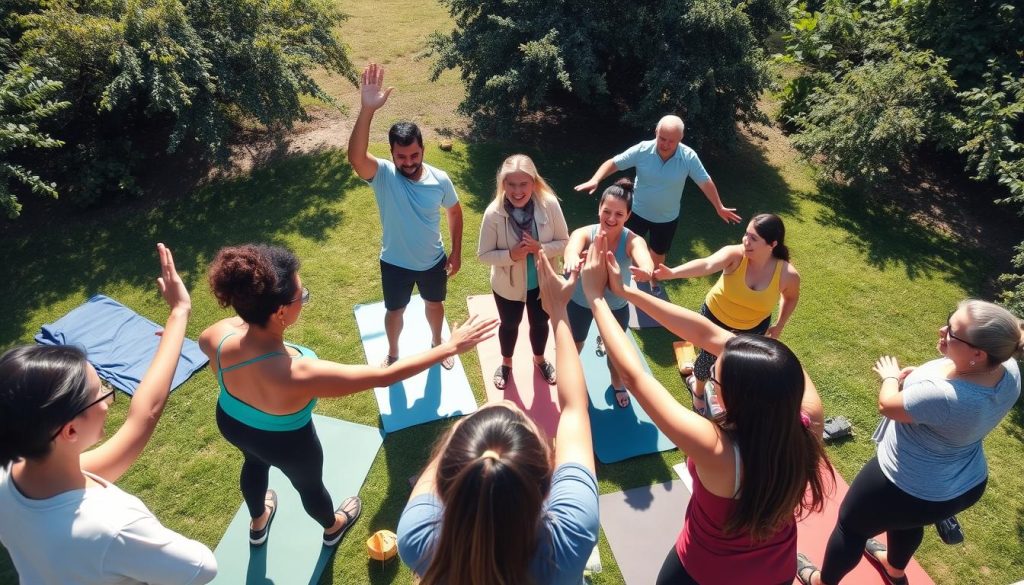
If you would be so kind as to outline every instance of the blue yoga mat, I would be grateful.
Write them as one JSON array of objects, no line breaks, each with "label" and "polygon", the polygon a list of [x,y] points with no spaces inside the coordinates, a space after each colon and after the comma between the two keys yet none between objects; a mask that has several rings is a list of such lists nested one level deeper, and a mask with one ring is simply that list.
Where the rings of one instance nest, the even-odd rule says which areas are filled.
[{"label": "blue yoga mat", "polygon": [[[425,371],[385,388],[376,388],[374,392],[380,409],[382,425],[386,433],[439,419],[472,413],[477,409],[477,404],[460,359],[456,356],[454,369],[448,371],[437,364]],[[384,328],[385,309],[383,302],[355,305],[355,315],[367,362],[372,365],[378,365],[387,355],[387,340]],[[425,318],[423,301],[419,295],[414,295],[404,313],[404,328],[399,339],[399,356],[408,356],[428,350],[431,342],[430,328]],[[442,329],[442,338],[447,339],[450,332],[446,321]]]},{"label": "blue yoga mat", "polygon": [[[667,437],[656,427],[647,414],[632,396],[628,408],[619,407],[614,397],[605,357],[598,357],[595,352],[598,333],[597,324],[592,324],[590,332],[582,350],[581,355],[589,397],[589,411],[591,420],[595,454],[602,463],[611,463],[642,455],[668,450],[675,447]],[[649,373],[649,368],[631,333],[627,330],[627,335]]]},{"label": "blue yoga mat", "polygon": [[[643,311],[630,304],[629,307],[629,328],[636,329],[658,327],[662,327],[662,325]],[[663,300],[669,300],[666,289],[663,284],[659,288],[657,294],[652,295]],[[636,285],[639,290],[646,293],[651,294],[651,290],[650,283],[642,282],[636,283]]]},{"label": "blue yoga mat", "polygon": [[[232,520],[215,551],[219,573],[213,583],[227,585],[250,584],[312,584],[318,582],[334,551],[322,545],[323,527],[305,513],[298,494],[280,470],[271,467],[269,486],[278,493],[278,508],[265,545],[257,548],[250,547],[248,540],[250,517],[244,501]],[[314,414],[313,419],[324,453],[324,482],[336,507],[348,496],[357,495],[381,446],[383,438],[380,429]],[[361,516],[344,537],[342,544],[350,539],[366,539],[370,519]]]},{"label": "blue yoga mat", "polygon": [[[37,343],[47,345],[73,345],[82,348],[99,376],[117,388],[130,395],[137,389],[155,354],[161,338],[157,335],[164,328],[105,295],[96,295],[52,324],[45,324],[34,338]],[[172,391],[187,380],[191,375],[206,365],[208,361],[196,342],[186,338],[171,385]]]}]

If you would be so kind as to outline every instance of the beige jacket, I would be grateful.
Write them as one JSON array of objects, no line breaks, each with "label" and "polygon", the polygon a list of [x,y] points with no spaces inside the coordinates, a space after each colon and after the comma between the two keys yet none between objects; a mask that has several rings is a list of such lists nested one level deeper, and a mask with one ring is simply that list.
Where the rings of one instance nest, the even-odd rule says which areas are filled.
[{"label": "beige jacket", "polygon": [[[492,290],[505,299],[524,302],[526,298],[526,275],[527,263],[525,259],[517,262],[512,260],[509,249],[518,243],[511,221],[503,207],[495,199],[486,209],[482,221],[477,252],[477,256],[482,262],[491,265],[490,278]],[[553,260],[562,255],[569,238],[568,228],[562,211],[556,199],[543,203],[537,198],[534,207],[534,217],[537,225],[538,239],[546,256]]]}]

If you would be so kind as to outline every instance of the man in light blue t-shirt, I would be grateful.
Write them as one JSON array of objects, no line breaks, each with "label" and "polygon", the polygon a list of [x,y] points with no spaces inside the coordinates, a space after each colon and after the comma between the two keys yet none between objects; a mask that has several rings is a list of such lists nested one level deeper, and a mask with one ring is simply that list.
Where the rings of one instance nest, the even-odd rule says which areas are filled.
[{"label": "man in light blue t-shirt", "polygon": [[[348,143],[348,159],[357,174],[372,186],[378,206],[383,231],[380,264],[385,306],[385,329],[388,341],[388,352],[381,365],[386,367],[398,360],[398,341],[403,325],[404,311],[410,300],[414,285],[418,288],[425,305],[425,314],[432,333],[432,345],[440,345],[447,285],[447,279],[457,273],[461,264],[463,214],[453,184],[446,173],[423,162],[423,142],[421,132],[415,124],[408,122],[395,123],[388,132],[392,160],[377,158],[368,153],[369,131],[375,112],[385,104],[393,88],[383,88],[383,67],[372,63],[364,69],[361,78],[361,108]],[[452,245],[450,254],[446,255],[440,233],[440,211],[445,208]],[[454,358],[450,357],[441,362],[446,369],[454,368]]]},{"label": "man in light blue t-shirt", "polygon": [[688,177],[693,179],[721,218],[728,223],[738,223],[741,219],[734,208],[726,208],[721,201],[716,186],[704,168],[697,154],[690,148],[680,143],[684,134],[684,122],[675,115],[666,115],[657,123],[655,139],[641,142],[603,163],[589,181],[576,186],[575,190],[593,194],[601,180],[620,170],[635,167],[636,175],[632,215],[625,226],[646,240],[656,267],[664,263],[677,227],[682,193]]}]

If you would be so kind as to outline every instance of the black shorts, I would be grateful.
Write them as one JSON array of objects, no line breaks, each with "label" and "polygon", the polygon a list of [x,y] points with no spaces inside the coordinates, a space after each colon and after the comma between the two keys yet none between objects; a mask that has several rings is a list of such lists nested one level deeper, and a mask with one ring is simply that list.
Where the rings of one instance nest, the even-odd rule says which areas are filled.
[{"label": "black shorts", "polygon": [[404,268],[380,260],[380,266],[385,308],[390,311],[404,309],[409,303],[414,285],[418,288],[420,294],[424,301],[435,302],[442,302],[446,299],[447,285],[447,274],[445,270],[447,255],[443,255],[438,263],[429,269],[422,271],[417,271]]},{"label": "black shorts", "polygon": [[[589,333],[590,327],[594,319],[592,308],[582,306],[571,300],[567,304],[567,314],[574,342],[581,343],[585,341]],[[612,310],[612,314],[624,331],[628,328],[629,308],[627,305],[621,308]]]},{"label": "black shorts", "polygon": [[646,241],[650,250],[654,253],[660,255],[667,255],[676,231],[678,223],[678,219],[663,223],[652,222],[634,213],[630,217],[625,226]]}]

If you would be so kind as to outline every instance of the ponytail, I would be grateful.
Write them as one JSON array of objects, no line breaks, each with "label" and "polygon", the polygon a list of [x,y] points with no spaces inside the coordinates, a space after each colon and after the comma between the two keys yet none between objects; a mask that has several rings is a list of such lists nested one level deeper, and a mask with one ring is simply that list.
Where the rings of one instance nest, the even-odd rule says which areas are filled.
[{"label": "ponytail", "polygon": [[754,217],[751,222],[755,231],[767,244],[776,243],[772,250],[772,256],[778,259],[789,262],[790,258],[790,252],[785,243],[785,227],[781,218],[775,214],[765,213]]},{"label": "ponytail", "polygon": [[501,583],[505,585],[526,585],[530,583],[529,566],[538,544],[538,529],[542,521],[543,504],[550,487],[552,472],[549,452],[544,441],[537,435],[521,413],[502,406],[492,406],[470,415],[441,444],[445,445],[437,470],[437,490],[444,507],[439,537],[433,549],[430,563],[421,580],[421,585],[472,585],[482,583]]}]

